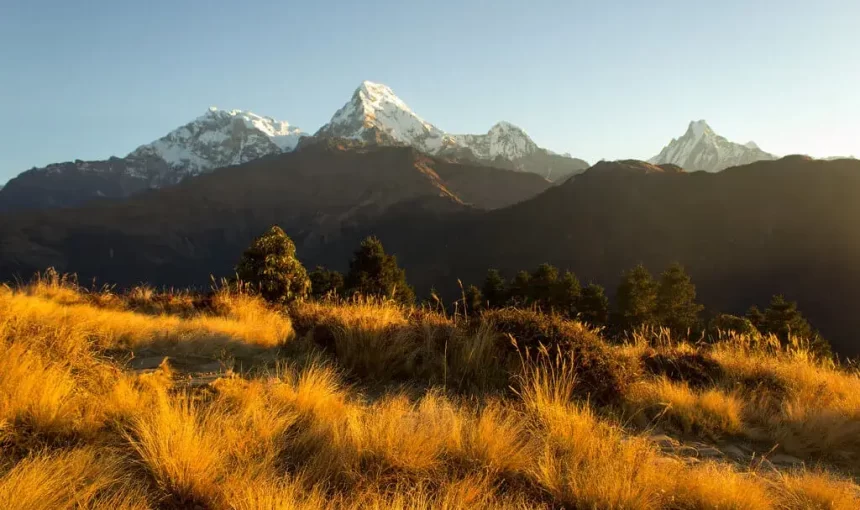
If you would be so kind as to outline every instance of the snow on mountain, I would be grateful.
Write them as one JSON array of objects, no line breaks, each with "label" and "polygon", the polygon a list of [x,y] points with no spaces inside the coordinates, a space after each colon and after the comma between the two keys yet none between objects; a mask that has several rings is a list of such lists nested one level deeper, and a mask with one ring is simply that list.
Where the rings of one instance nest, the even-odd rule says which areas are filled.
[{"label": "snow on mountain", "polygon": [[315,135],[356,139],[371,143],[409,145],[430,154],[467,149],[478,159],[491,160],[499,157],[515,161],[536,152],[540,149],[523,130],[507,122],[500,122],[491,128],[487,134],[477,135],[455,135],[447,133],[420,117],[388,87],[381,84],[365,81],[357,88],[350,101],[335,113],[330,122],[321,128]]},{"label": "snow on mountain", "polygon": [[538,147],[522,129],[507,122],[499,122],[491,128],[487,135],[455,135],[454,139],[458,144],[468,148],[478,157],[482,159],[493,159],[500,157],[511,160],[515,160],[537,151]]},{"label": "snow on mountain", "polygon": [[716,172],[734,166],[748,164],[756,161],[776,159],[776,156],[763,151],[753,142],[742,144],[732,142],[723,137],[716,134],[704,120],[691,121],[686,132],[680,139],[674,139],[656,156],[648,161],[653,164],[675,164],[687,170],[703,170],[711,172]]},{"label": "snow on mountain", "polygon": [[128,158],[156,157],[165,161],[171,168],[184,175],[193,175],[219,167],[244,163],[266,155],[292,151],[305,133],[288,123],[241,110],[225,111],[212,107],[204,115],[149,144],[141,146],[129,154]]},{"label": "snow on mountain", "polygon": [[385,85],[365,81],[355,91],[350,101],[336,112],[329,123],[324,126],[317,132],[317,136],[327,136],[354,139],[372,143],[399,144],[410,145],[429,153],[436,153],[444,147],[451,145],[453,141],[446,133],[424,120],[415,113]]}]

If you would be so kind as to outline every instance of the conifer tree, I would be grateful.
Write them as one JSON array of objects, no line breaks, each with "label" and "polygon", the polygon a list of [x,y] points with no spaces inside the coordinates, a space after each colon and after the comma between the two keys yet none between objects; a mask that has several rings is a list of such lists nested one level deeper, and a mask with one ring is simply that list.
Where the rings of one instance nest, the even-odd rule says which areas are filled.
[{"label": "conifer tree", "polygon": [[696,289],[689,276],[680,264],[674,263],[662,273],[657,291],[656,304],[656,316],[659,323],[667,327],[676,334],[682,335],[697,327],[699,323],[699,315],[704,307],[696,303]]},{"label": "conifer tree", "polygon": [[575,317],[577,313],[577,304],[581,297],[582,290],[580,282],[574,273],[566,271],[562,277],[557,282],[554,291],[553,301],[554,307],[558,312],[570,317]]},{"label": "conifer tree", "polygon": [[350,263],[350,268],[345,280],[345,286],[347,293],[358,294],[369,296],[392,298],[404,304],[412,304],[414,300],[414,290],[407,284],[405,271],[397,265],[396,257],[385,253],[383,246],[380,240],[375,237],[368,237],[361,244]]},{"label": "conifer tree", "polygon": [[327,269],[321,266],[317,266],[309,275],[311,283],[311,293],[314,298],[319,299],[329,295],[342,294],[344,285],[344,277],[340,272]]},{"label": "conifer tree", "polygon": [[526,271],[519,271],[514,278],[509,288],[509,300],[513,306],[525,306],[529,303],[531,275]]},{"label": "conifer tree", "polygon": [[533,303],[536,303],[543,311],[548,312],[553,308],[554,302],[554,298],[557,292],[558,272],[557,268],[548,263],[544,263],[539,266],[530,277],[528,285],[528,295]]},{"label": "conifer tree", "polygon": [[780,338],[783,342],[787,341],[790,335],[808,339],[812,338],[813,332],[811,326],[798,310],[796,302],[788,301],[781,295],[775,295],[772,299],[768,307],[764,312],[763,331],[765,333],[772,334]]},{"label": "conifer tree", "polygon": [[616,317],[614,321],[618,327],[624,330],[630,330],[643,325],[650,325],[655,323],[655,319],[657,292],[657,286],[650,273],[643,265],[639,265],[624,273],[617,291],[617,308]]},{"label": "conifer tree", "polygon": [[761,332],[765,332],[763,330],[765,326],[765,317],[764,315],[757,306],[753,305],[748,310],[745,315],[746,319],[751,323],[751,325]]},{"label": "conifer tree", "polygon": [[268,301],[275,303],[286,303],[305,298],[310,290],[310,282],[306,270],[296,256],[296,250],[293,242],[279,226],[272,226],[267,232],[255,239],[242,255],[235,268],[236,276]]},{"label": "conifer tree", "polygon": [[609,302],[603,287],[597,284],[591,283],[582,289],[581,295],[576,305],[579,315],[579,319],[584,322],[593,326],[606,326],[609,314]]},{"label": "conifer tree", "polygon": [[464,291],[464,308],[468,314],[475,314],[484,308],[484,297],[480,289],[474,285],[469,285]]},{"label": "conifer tree", "polygon": [[487,272],[482,288],[482,293],[485,301],[490,308],[498,308],[504,306],[508,299],[508,293],[506,283],[497,269],[490,269]]}]

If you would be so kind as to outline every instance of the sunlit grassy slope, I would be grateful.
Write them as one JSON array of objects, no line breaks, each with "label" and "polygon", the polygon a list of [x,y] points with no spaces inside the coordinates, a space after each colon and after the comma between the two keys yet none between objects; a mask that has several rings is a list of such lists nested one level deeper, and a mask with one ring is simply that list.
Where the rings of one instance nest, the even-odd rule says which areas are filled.
[{"label": "sunlit grassy slope", "polygon": [[[583,325],[523,310],[491,311],[480,317],[450,317],[428,310],[405,310],[387,302],[305,303],[277,311],[248,296],[222,291],[206,299],[186,293],[157,293],[142,287],[120,297],[109,292],[86,292],[55,278],[0,291],[0,509],[133,508],[291,509],[318,508],[497,508],[852,509],[860,507],[856,477],[860,472],[860,379],[853,369],[815,358],[800,346],[784,348],[766,338],[730,337],[715,345],[694,346],[667,338],[665,332],[644,332],[622,345],[613,345]],[[749,458],[665,451],[653,437],[659,434],[685,444],[744,445]],[[791,464],[777,462],[778,455],[796,460]]]}]

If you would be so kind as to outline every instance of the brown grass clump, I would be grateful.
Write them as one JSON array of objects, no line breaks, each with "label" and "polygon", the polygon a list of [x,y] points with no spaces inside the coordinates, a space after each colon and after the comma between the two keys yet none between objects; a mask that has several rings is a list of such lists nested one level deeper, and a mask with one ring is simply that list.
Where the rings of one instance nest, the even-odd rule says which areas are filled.
[{"label": "brown grass clump", "polygon": [[686,384],[673,382],[665,378],[659,378],[655,380],[639,382],[632,386],[627,397],[628,403],[632,408],[645,410],[653,417],[660,416],[686,433],[697,433],[711,437],[740,434],[743,429],[742,415],[743,411],[743,402],[736,396],[714,388],[703,390],[695,390]]},{"label": "brown grass clump", "polygon": [[[603,404],[617,401],[622,396],[638,374],[638,368],[629,363],[622,357],[616,355],[611,348],[594,333],[582,324],[563,320],[557,316],[546,315],[533,311],[508,308],[508,309],[488,311],[482,318],[492,325],[494,329],[514,340],[515,346],[526,351],[539,349],[543,346],[560,348],[570,355],[570,369],[576,374],[577,384],[574,392],[578,395]],[[501,338],[499,343],[509,342],[508,338]]]}]

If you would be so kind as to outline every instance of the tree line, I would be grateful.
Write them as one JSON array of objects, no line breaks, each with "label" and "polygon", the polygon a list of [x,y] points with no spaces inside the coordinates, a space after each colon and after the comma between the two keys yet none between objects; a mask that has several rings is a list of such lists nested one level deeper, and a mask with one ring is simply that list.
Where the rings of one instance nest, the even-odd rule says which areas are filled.
[{"label": "tree line", "polygon": [[[795,303],[779,295],[774,296],[764,311],[753,305],[744,316],[716,314],[706,321],[703,315],[704,306],[697,302],[696,287],[682,265],[673,263],[655,278],[642,264],[622,273],[612,307],[603,286],[593,283],[583,286],[577,276],[569,271],[561,272],[551,264],[542,264],[532,271],[519,271],[510,279],[505,279],[497,269],[488,269],[482,285],[466,285],[456,306],[467,313],[474,314],[486,309],[509,307],[532,307],[604,328],[610,335],[619,335],[643,327],[662,327],[681,337],[703,336],[710,330],[770,333],[787,343],[792,336],[808,339],[819,350],[829,350],[826,343],[803,316]],[[415,303],[415,292],[407,282],[405,270],[399,267],[395,255],[386,254],[380,239],[367,237],[352,255],[346,275],[319,266],[309,273],[297,258],[294,244],[281,228],[274,226],[254,241],[242,255],[236,267],[237,278],[248,284],[264,298],[275,303],[284,303],[307,298],[321,299],[327,296],[349,297],[355,295],[385,297],[407,305]]]}]

